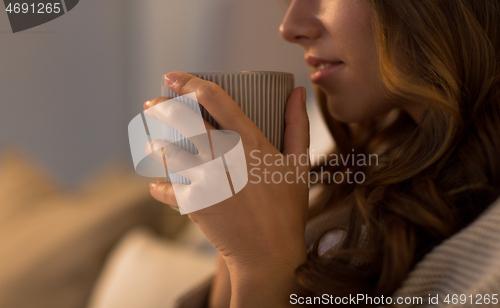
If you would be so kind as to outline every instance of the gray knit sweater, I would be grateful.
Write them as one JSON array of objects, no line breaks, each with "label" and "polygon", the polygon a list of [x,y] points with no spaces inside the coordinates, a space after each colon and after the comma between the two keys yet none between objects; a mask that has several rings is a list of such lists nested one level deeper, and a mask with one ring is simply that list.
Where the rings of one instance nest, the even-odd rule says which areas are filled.
[{"label": "gray knit sweater", "polygon": [[[413,303],[400,305],[402,307],[430,306],[435,307],[500,307],[500,199],[498,199],[478,218],[470,225],[436,247],[419,262],[403,284],[395,293],[393,297],[420,296],[423,300],[423,305]],[[429,295],[433,299],[429,304]]]}]

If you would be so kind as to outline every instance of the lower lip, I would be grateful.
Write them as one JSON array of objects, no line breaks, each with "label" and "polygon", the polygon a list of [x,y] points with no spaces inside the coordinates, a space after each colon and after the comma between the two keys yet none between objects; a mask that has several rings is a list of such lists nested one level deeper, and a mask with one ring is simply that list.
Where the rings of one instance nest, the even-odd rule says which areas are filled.
[{"label": "lower lip", "polygon": [[326,78],[341,67],[344,63],[343,62],[339,62],[332,65],[317,71],[311,74],[311,81],[316,84],[320,83]]}]

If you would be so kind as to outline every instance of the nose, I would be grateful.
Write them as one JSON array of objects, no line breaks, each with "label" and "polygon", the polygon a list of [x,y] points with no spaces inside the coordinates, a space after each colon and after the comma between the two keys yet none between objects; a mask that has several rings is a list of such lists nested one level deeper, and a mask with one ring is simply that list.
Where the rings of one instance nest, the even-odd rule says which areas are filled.
[{"label": "nose", "polygon": [[313,41],[321,36],[322,29],[319,21],[314,14],[314,8],[311,4],[311,1],[305,0],[293,0],[289,7],[287,12],[280,26],[280,34],[283,39],[289,42],[304,45],[310,44]]}]

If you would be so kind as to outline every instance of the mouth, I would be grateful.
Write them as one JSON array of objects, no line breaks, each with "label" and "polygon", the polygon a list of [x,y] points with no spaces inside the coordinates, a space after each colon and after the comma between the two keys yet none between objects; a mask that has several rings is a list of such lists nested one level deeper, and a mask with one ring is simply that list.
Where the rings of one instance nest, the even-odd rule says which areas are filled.
[{"label": "mouth", "polygon": [[328,60],[316,57],[311,56],[307,56],[305,59],[308,65],[313,67],[315,70],[311,75],[311,81],[316,84],[320,83],[340,68],[345,63],[339,60]]}]

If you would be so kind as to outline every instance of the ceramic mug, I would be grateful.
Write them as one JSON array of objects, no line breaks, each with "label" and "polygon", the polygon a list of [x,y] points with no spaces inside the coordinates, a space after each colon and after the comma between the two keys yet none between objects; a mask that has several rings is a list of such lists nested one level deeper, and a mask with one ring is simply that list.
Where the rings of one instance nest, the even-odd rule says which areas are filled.
[{"label": "ceramic mug", "polygon": [[[294,87],[294,77],[292,73],[265,71],[216,71],[214,72],[191,72],[191,74],[205,80],[213,82],[220,86],[238,105],[243,111],[257,126],[262,131],[266,137],[278,150],[283,151],[284,141],[285,119],[285,112],[287,101]],[[193,154],[197,154],[196,147],[186,139],[177,131],[171,127],[166,126],[164,132],[164,138],[170,143],[174,143]],[[165,76],[162,77],[162,97],[174,98],[179,96],[168,88],[165,81]],[[201,115],[211,124],[216,128],[220,127],[201,104],[199,104]],[[178,183],[189,184],[188,180],[176,174],[169,172],[170,181]]]}]

